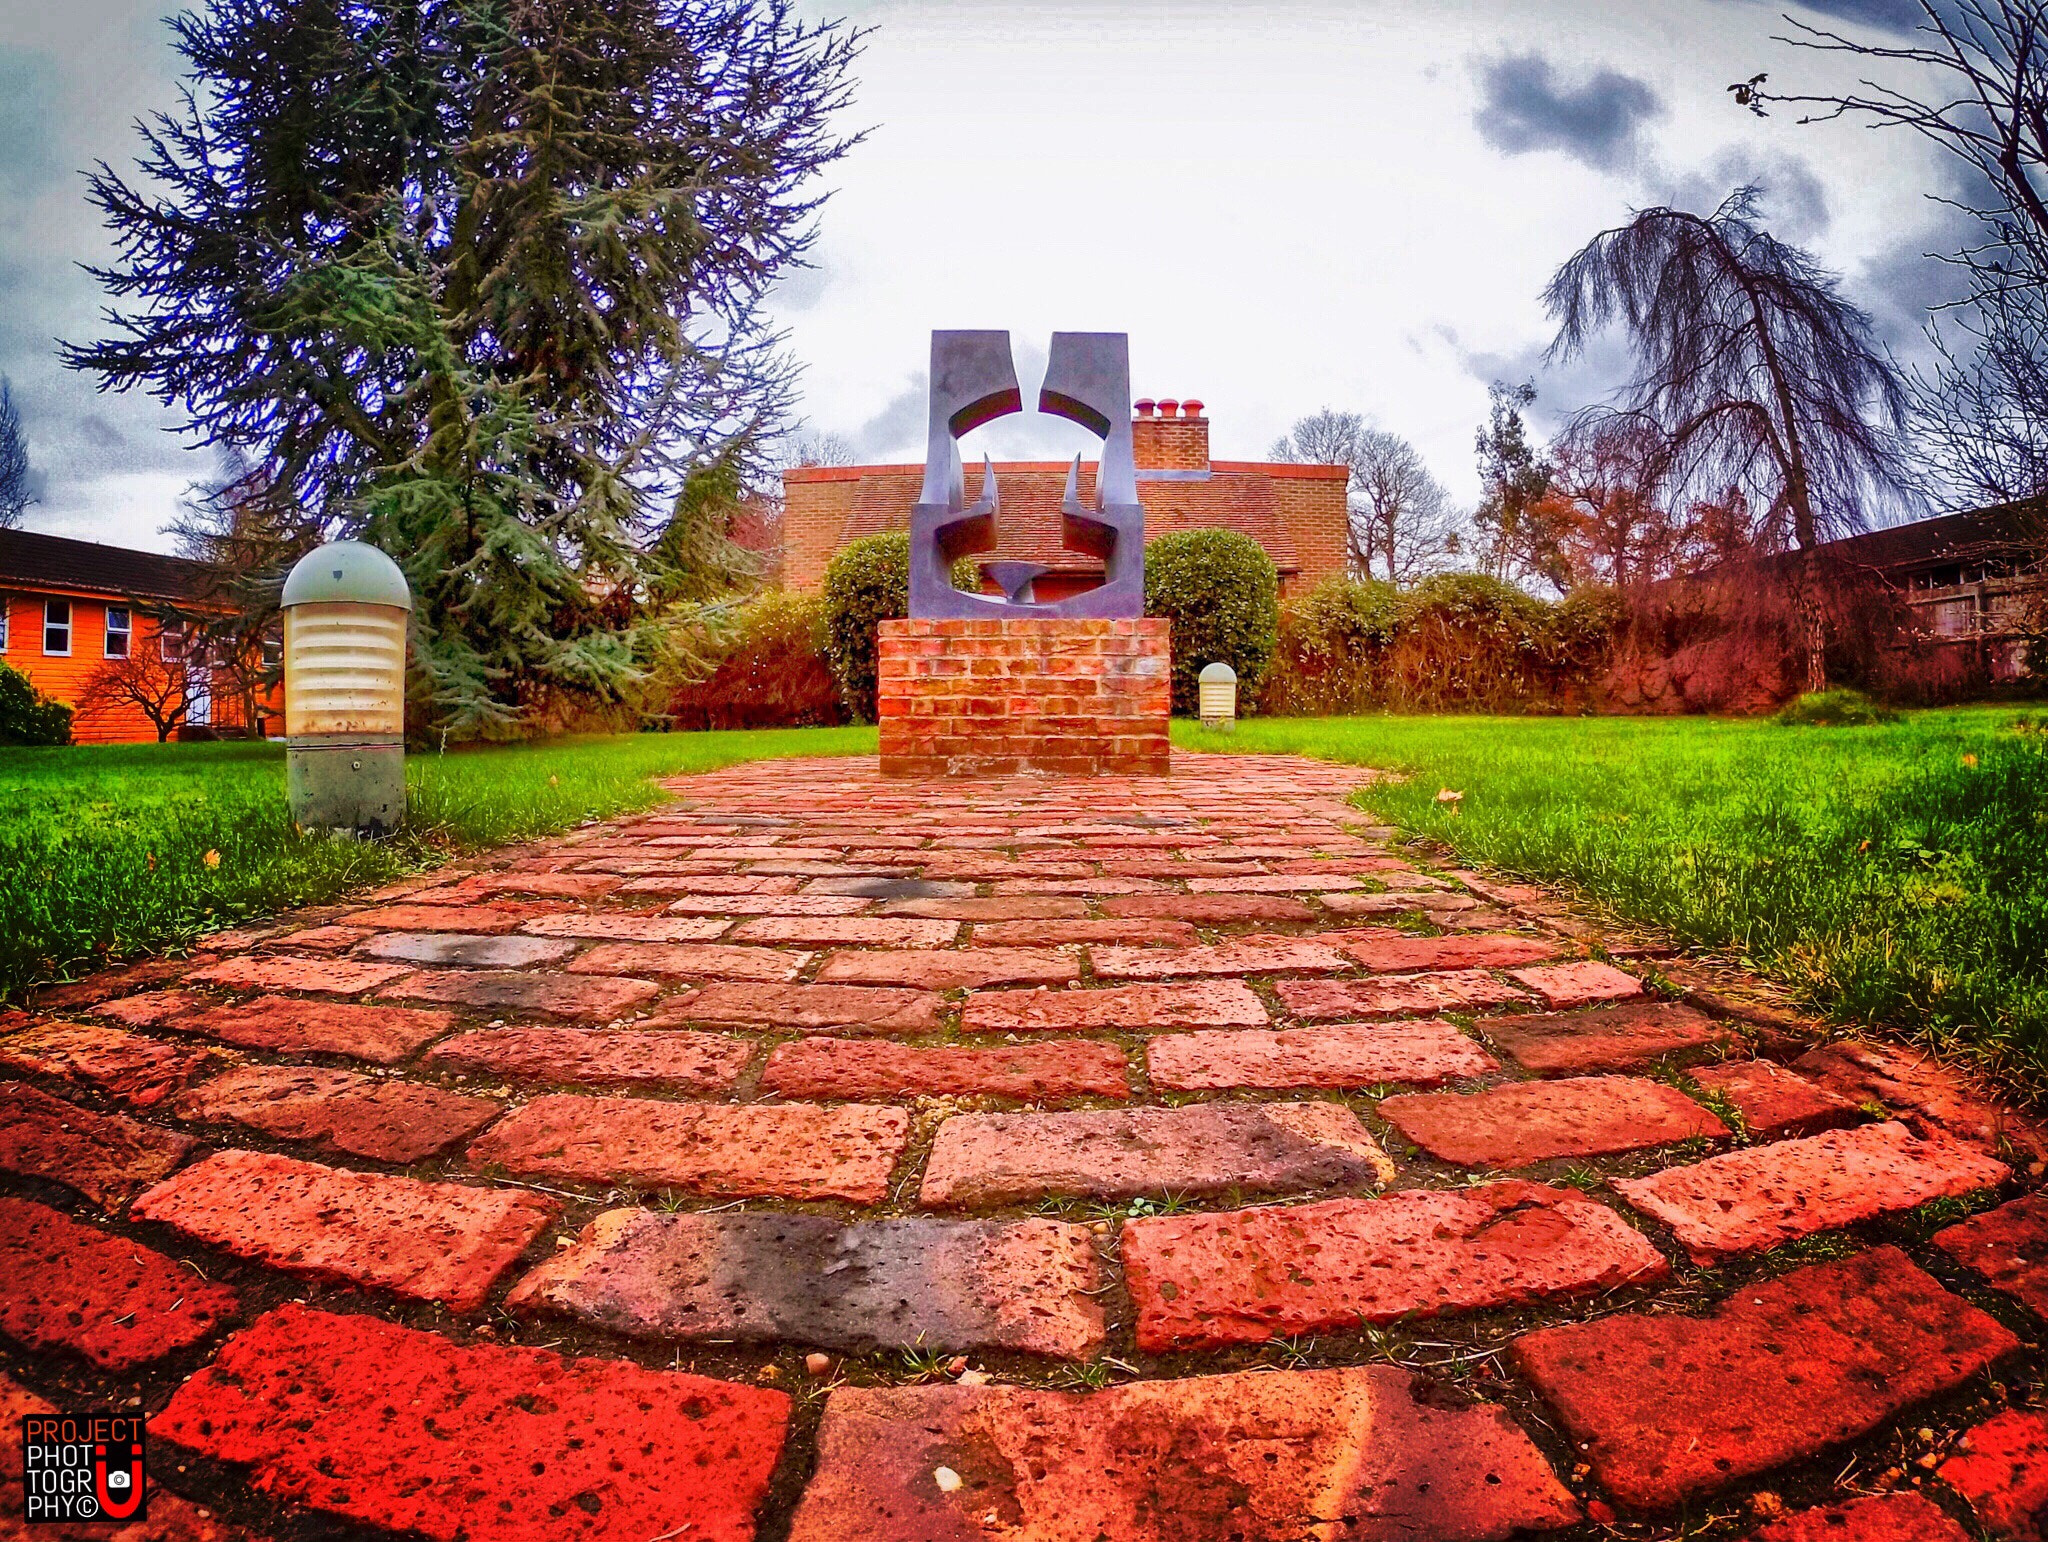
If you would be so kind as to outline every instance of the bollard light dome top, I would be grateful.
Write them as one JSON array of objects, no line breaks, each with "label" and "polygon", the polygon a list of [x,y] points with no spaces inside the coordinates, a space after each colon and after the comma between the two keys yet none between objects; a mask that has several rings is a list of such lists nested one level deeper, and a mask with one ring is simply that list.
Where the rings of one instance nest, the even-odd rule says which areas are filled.
[{"label": "bollard light dome top", "polygon": [[380,549],[363,542],[345,540],[327,543],[307,554],[292,569],[283,588],[281,603],[286,608],[302,604],[336,602],[375,605],[410,610],[413,602],[406,579],[397,564]]},{"label": "bollard light dome top", "polygon": [[1219,661],[1206,666],[1199,672],[1198,683],[1233,683],[1238,679],[1235,670],[1226,663]]}]

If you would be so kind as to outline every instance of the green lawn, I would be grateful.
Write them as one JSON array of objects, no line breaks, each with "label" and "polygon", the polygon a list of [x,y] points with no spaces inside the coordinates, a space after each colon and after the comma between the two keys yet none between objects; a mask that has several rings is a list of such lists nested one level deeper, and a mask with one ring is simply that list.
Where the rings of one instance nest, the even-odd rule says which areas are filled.
[{"label": "green lawn", "polygon": [[0,749],[0,999],[16,998],[33,981],[74,974],[110,957],[179,947],[201,932],[247,917],[326,900],[459,852],[529,838],[659,801],[651,778],[777,756],[872,753],[876,740],[872,728],[593,737],[416,756],[408,764],[410,827],[400,839],[378,844],[301,837],[293,831],[286,808],[283,747],[265,744],[140,745],[39,750]]},{"label": "green lawn", "polygon": [[[1419,717],[1245,720],[1230,737],[1176,723],[1175,742],[1190,748],[1293,753],[1408,772],[1405,783],[1362,790],[1355,800],[1386,821],[1443,841],[1465,859],[1533,878],[1563,881],[1624,916],[1667,929],[1686,941],[1737,955],[1834,1020],[1884,1023],[1944,1043],[1966,1045],[2027,1089],[2048,1089],[2048,720],[2040,712],[1979,708],[1910,714],[1895,726],[1785,729],[1767,721],[1706,719]],[[1464,794],[1456,805],[1436,801],[1442,789]]]}]

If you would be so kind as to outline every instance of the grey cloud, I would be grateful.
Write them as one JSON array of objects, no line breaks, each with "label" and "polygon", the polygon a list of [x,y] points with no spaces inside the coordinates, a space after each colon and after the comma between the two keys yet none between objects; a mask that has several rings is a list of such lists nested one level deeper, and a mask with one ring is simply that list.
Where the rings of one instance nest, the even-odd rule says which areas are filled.
[{"label": "grey cloud", "polygon": [[1606,68],[1575,84],[1562,78],[1548,59],[1535,52],[1496,59],[1480,68],[1481,102],[1473,119],[1484,141],[1509,155],[1556,150],[1597,169],[1616,170],[1639,157],[1643,127],[1665,111],[1660,97],[1644,80]]},{"label": "grey cloud", "polygon": [[1701,213],[1711,212],[1737,187],[1754,184],[1762,189],[1766,228],[1779,238],[1794,244],[1810,244],[1827,231],[1831,216],[1825,187],[1807,162],[1791,154],[1732,147],[1720,151],[1705,167],[1682,173],[1662,173],[1666,184],[1657,197],[1671,206]]}]

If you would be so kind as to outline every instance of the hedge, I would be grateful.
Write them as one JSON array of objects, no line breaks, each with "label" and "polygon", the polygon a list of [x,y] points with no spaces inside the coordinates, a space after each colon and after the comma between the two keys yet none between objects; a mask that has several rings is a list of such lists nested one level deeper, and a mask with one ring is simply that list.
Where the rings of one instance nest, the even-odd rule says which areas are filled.
[{"label": "hedge", "polygon": [[[881,621],[908,616],[909,538],[907,532],[863,537],[848,543],[828,562],[821,593],[824,610],[824,652],[846,710],[859,722],[873,722],[876,717],[877,673],[877,629]],[[974,558],[963,558],[954,564],[950,577],[957,589],[979,590],[979,568]]]},{"label": "hedge", "polygon": [[1241,709],[1257,701],[1275,655],[1279,626],[1278,573],[1270,557],[1255,540],[1238,532],[1208,529],[1168,533],[1150,542],[1145,553],[1145,611],[1148,616],[1165,617],[1172,622],[1172,692],[1174,712],[1190,716],[1198,709],[1198,674],[1212,662],[1226,662],[1237,672]]},{"label": "hedge", "polygon": [[837,686],[824,654],[825,607],[818,596],[772,591],[751,598],[739,609],[730,646],[708,679],[679,688],[669,704],[668,724],[676,730],[739,729],[837,725],[846,721]]},{"label": "hedge", "polygon": [[56,746],[71,744],[72,708],[39,694],[25,675],[0,662],[0,746]]}]

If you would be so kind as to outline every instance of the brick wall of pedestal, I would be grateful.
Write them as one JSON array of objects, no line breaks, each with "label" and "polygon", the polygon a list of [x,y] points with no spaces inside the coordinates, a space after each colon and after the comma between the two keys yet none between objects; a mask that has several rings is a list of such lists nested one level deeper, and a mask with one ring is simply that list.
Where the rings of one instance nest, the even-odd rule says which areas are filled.
[{"label": "brick wall of pedestal", "polygon": [[1168,770],[1170,690],[1169,623],[1162,618],[1134,619],[907,620],[882,622],[879,634],[878,708],[882,774],[898,776],[960,776],[1028,773],[1163,774]]}]

